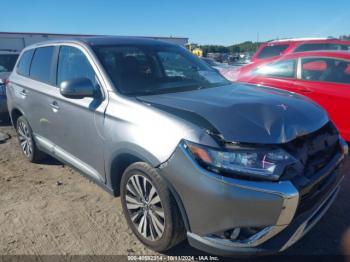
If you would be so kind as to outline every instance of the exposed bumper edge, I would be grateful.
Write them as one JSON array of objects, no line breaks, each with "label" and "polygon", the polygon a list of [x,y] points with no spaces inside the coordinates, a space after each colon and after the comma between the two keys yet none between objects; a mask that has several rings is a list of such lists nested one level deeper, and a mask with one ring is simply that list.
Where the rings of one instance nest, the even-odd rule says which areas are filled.
[{"label": "exposed bumper edge", "polygon": [[[257,181],[252,181],[225,177],[215,173],[210,172],[199,166],[191,157],[185,148],[180,144],[175,151],[172,157],[163,165],[158,169],[161,173],[169,182],[180,197],[184,207],[190,227],[190,231],[195,234],[202,237],[210,235],[222,231],[238,227],[261,227],[263,231],[257,242],[248,239],[246,245],[252,246],[260,244],[267,240],[279,232],[293,220],[298,205],[299,199],[299,192],[290,181],[269,182]],[[272,226],[274,230],[270,230]]]},{"label": "exposed bumper edge", "polygon": [[[272,245],[276,248],[272,248],[269,244],[265,245],[263,244],[258,246],[244,247],[240,247],[228,241],[222,240],[216,240],[206,237],[201,237],[195,234],[188,232],[187,234],[190,245],[196,248],[213,254],[222,256],[245,255],[258,255],[256,254],[264,255],[271,254],[283,251],[291,246],[304,236],[309,230],[311,230],[327,211],[334,201],[340,189],[341,180],[338,185],[317,208],[308,214],[307,218],[300,221],[296,221],[289,226],[288,226],[286,230],[282,232],[282,230],[286,228],[286,226],[277,226],[271,227],[267,230],[271,232],[279,228],[280,233],[276,242],[280,242],[278,245]],[[260,239],[265,237],[268,233],[264,236],[262,235]],[[271,239],[270,241],[275,241]]]}]

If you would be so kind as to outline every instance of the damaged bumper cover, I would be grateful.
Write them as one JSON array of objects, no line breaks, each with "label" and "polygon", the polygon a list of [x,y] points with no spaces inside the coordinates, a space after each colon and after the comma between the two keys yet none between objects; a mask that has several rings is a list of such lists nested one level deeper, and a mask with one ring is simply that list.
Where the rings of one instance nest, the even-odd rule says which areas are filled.
[{"label": "damaged bumper cover", "polygon": [[[332,160],[325,169],[320,170],[318,177],[327,177],[327,189],[311,208],[298,212],[302,199],[300,189],[293,181],[287,180],[277,182],[248,180],[232,178],[208,171],[199,165],[191,156],[182,144],[179,144],[171,158],[165,163],[159,167],[159,171],[168,182],[173,190],[187,225],[189,243],[196,248],[218,255],[231,255],[265,253],[274,253],[285,249],[293,244],[305,234],[324,214],[335,198],[339,190],[342,174],[339,170],[344,155],[340,153],[334,156]],[[222,233],[236,228],[244,229],[254,228],[255,232],[244,239],[234,240],[222,237]]]}]

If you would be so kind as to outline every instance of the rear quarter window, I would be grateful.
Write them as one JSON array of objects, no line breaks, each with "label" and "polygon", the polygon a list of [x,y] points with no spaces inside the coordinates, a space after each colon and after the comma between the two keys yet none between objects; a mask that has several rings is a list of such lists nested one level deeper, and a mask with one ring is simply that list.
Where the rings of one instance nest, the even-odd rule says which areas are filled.
[{"label": "rear quarter window", "polygon": [[30,72],[30,77],[36,80],[47,83],[50,83],[51,76],[51,72],[53,55],[54,47],[50,46],[48,47],[44,47],[38,48],[36,49],[31,63]]},{"label": "rear quarter window", "polygon": [[30,49],[32,50],[25,51],[20,58],[20,59],[17,65],[17,69],[16,70],[18,74],[25,76],[29,76],[30,66],[34,51],[34,49]]}]

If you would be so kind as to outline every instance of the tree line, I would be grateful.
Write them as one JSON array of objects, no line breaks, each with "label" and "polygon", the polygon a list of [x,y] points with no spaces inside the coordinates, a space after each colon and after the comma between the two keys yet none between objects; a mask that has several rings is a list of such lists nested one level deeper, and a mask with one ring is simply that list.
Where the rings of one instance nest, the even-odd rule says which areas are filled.
[{"label": "tree line", "polygon": [[[229,46],[215,45],[202,45],[199,47],[203,50],[204,54],[211,53],[232,53],[251,52],[255,52],[259,46],[260,46],[261,42],[257,42],[247,41],[242,43]],[[350,40],[350,35],[343,35],[339,37],[339,38],[343,40]]]},{"label": "tree line", "polygon": [[255,52],[261,43],[255,42],[247,41],[242,43],[229,46],[215,45],[201,45],[200,47],[203,51],[205,54],[210,53],[231,53],[250,52]]}]

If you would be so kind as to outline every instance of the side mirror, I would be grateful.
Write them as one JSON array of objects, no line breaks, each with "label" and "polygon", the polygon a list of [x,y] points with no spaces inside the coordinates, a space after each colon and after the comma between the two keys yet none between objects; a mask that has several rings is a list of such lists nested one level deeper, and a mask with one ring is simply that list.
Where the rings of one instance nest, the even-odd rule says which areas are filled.
[{"label": "side mirror", "polygon": [[60,92],[62,96],[73,99],[81,99],[85,97],[93,97],[95,92],[94,89],[95,91],[93,84],[90,79],[86,78],[77,78],[75,79],[67,80],[60,83]]}]

